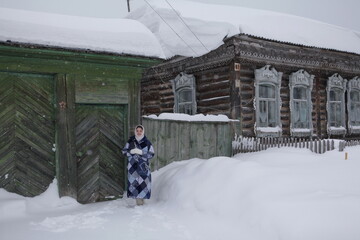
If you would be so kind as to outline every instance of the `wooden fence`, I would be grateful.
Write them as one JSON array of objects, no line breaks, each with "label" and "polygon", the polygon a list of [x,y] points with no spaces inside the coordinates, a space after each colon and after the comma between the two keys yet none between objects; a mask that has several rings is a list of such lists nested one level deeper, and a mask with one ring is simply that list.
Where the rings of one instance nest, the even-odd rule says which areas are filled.
[{"label": "wooden fence", "polygon": [[194,158],[201,158],[206,159],[217,156],[232,156],[232,138],[235,134],[236,129],[240,129],[238,125],[239,121],[186,121],[150,118],[151,117],[143,117],[142,122],[145,128],[145,133],[147,137],[153,144],[155,152],[155,157],[151,160],[152,170],[156,170],[172,162]]},{"label": "wooden fence", "polygon": [[348,141],[341,141],[339,144],[339,151],[344,151],[345,147],[356,146],[360,145],[360,140],[350,140]]},{"label": "wooden fence", "polygon": [[241,136],[236,136],[232,143],[233,155],[238,153],[255,152],[265,150],[269,148],[276,147],[280,148],[281,147],[289,147],[306,148],[316,153],[324,153],[331,150],[335,149],[334,140],[327,139],[325,140],[313,140],[293,138],[261,138],[245,137]]}]

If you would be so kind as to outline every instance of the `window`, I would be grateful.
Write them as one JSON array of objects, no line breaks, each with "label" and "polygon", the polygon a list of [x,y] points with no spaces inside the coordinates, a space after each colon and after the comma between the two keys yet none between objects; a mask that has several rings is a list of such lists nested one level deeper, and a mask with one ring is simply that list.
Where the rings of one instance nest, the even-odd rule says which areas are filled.
[{"label": "window", "polygon": [[178,112],[182,113],[191,114],[189,115],[193,114],[192,109],[192,90],[189,88],[183,88],[185,89],[180,89],[178,92]]},{"label": "window", "polygon": [[264,85],[259,85],[259,126],[262,127],[276,127],[277,122],[276,119],[276,104],[275,91],[275,87],[271,85],[267,85],[263,84]]},{"label": "window", "polygon": [[342,117],[341,115],[342,111],[341,107],[343,98],[343,94],[342,89],[334,88],[330,90],[330,94],[329,105],[330,109],[329,118],[329,123],[331,127],[341,127],[343,126],[342,121]]},{"label": "window", "polygon": [[270,69],[270,65],[266,65],[266,66],[260,69],[255,70],[255,96],[254,107],[256,110],[256,121],[255,132],[258,137],[279,137],[281,134],[280,109],[281,105],[280,94],[280,89],[282,73],[277,72],[274,68]]},{"label": "window", "polygon": [[349,81],[348,86],[348,101],[347,105],[348,111],[348,123],[349,133],[352,134],[359,134],[360,132],[360,78],[356,77]]},{"label": "window", "polygon": [[313,130],[311,118],[312,108],[311,93],[313,84],[313,80],[314,76],[309,74],[305,70],[300,70],[291,74],[289,79],[290,97],[291,124],[290,128],[292,136],[296,136],[303,137],[312,135]]},{"label": "window", "polygon": [[196,98],[195,89],[196,91],[195,82],[195,78],[193,75],[189,75],[184,73],[180,73],[172,82],[173,83],[174,99],[175,104],[174,105],[174,112],[177,113],[183,113],[187,114],[192,115],[196,114]]},{"label": "window", "polygon": [[329,78],[327,86],[327,107],[328,117],[327,121],[328,133],[330,135],[346,135],[345,120],[345,98],[346,84],[347,80],[342,78],[339,74],[335,74]]}]

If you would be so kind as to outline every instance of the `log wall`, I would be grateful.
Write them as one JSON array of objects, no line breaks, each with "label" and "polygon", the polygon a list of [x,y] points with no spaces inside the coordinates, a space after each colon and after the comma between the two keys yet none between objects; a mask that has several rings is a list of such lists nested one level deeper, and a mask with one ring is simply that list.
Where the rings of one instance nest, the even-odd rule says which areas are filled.
[{"label": "log wall", "polygon": [[[243,35],[238,35],[225,40],[222,46],[205,55],[195,58],[178,57],[165,62],[145,72],[142,81],[142,115],[157,114],[165,112],[173,112],[174,98],[171,81],[181,72],[194,75],[196,79],[197,113],[210,114],[226,114],[229,118],[240,120],[242,135],[251,137],[255,136],[254,127],[256,120],[254,105],[255,89],[254,84],[255,78],[254,74],[256,70],[268,65],[283,73],[280,92],[281,101],[280,118],[282,126],[282,136],[290,136],[291,117],[290,112],[290,98],[289,75],[302,69],[314,76],[311,100],[313,105],[312,114],[313,134],[312,138],[329,138],[327,130],[327,94],[326,89],[328,78],[336,73],[348,80],[360,75],[360,56],[356,54],[303,46],[279,42]],[[331,138],[360,138],[359,134],[350,135],[332,135]],[[240,68],[235,70],[235,64],[239,64]]]}]

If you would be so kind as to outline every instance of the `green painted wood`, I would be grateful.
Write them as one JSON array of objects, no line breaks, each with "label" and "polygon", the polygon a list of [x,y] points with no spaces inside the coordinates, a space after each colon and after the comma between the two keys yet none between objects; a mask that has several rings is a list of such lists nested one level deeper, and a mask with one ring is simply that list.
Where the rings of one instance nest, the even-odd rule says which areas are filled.
[{"label": "green painted wood", "polygon": [[91,77],[84,78],[81,76],[76,76],[76,86],[75,84],[76,92],[76,103],[89,103],[112,104],[127,104],[129,100],[128,87],[128,81],[120,78],[113,78],[95,77],[89,78]]},{"label": "green painted wood", "polygon": [[129,128],[130,126],[129,132],[133,132],[135,126],[139,124],[141,119],[140,110],[140,81],[131,81],[130,80],[128,89],[129,97],[129,106],[139,106],[137,107],[130,107],[129,112]]},{"label": "green painted wood", "polygon": [[51,73],[60,73],[77,74],[85,77],[93,76],[112,77],[136,81],[140,79],[144,68],[145,69],[161,62],[163,60],[141,57],[116,55],[108,53],[87,53],[78,51],[63,49],[50,49],[19,47],[0,44],[0,70],[3,69],[7,71],[14,71]]},{"label": "green painted wood", "polygon": [[77,197],[77,172],[75,140],[75,80],[71,78],[71,76],[63,74],[58,74],[56,77],[56,124],[56,144],[57,148],[56,155],[56,161],[57,165],[56,170],[56,174],[58,182],[59,196],[70,196],[76,199]]},{"label": "green painted wood", "polygon": [[54,81],[53,76],[49,75],[31,74],[0,72],[0,187],[4,188],[9,191],[13,192],[26,196],[34,196],[44,192],[52,181],[55,175],[55,155],[53,150],[55,141],[54,100]]},{"label": "green painted wood", "polygon": [[121,150],[125,144],[125,137],[123,134],[127,126],[127,107],[124,105],[76,105],[76,149],[77,161],[78,183],[78,201],[84,203],[100,201],[113,197],[118,197],[123,195],[125,184],[125,172],[126,162],[125,157],[121,154]]},{"label": "green painted wood", "polygon": [[162,59],[139,56],[132,55],[116,54],[109,53],[105,52],[91,52],[79,49],[53,48],[46,48],[42,46],[33,45],[29,44],[27,45],[0,43],[0,50],[4,55],[20,57],[29,57],[41,59],[69,60],[93,63],[94,62],[104,64],[117,65],[120,63],[124,66],[131,67],[135,67],[146,68],[150,67],[154,65],[154,63],[159,63],[163,61]]},{"label": "green painted wood", "polygon": [[[140,122],[140,101],[139,94],[140,80],[144,69],[163,61],[161,60],[138,56],[120,55],[108,53],[99,53],[70,49],[55,49],[45,48],[40,46],[0,43],[0,72],[16,72],[20,75],[29,75],[50,76],[55,79],[56,86],[52,93],[56,90],[56,101],[51,104],[51,110],[55,108],[56,118],[51,121],[55,127],[55,131],[44,128],[40,134],[47,136],[56,136],[52,143],[56,140],[55,153],[56,173],[60,196],[71,196],[76,198],[78,193],[78,167],[76,154],[75,117],[75,104],[92,104],[127,105],[124,111],[126,127],[121,130],[124,136],[128,136],[129,128],[134,126]],[[29,191],[35,192],[29,188],[24,182],[31,182],[26,175],[21,178],[13,178],[7,173],[15,169],[21,169],[21,173],[25,171],[32,171],[35,176],[36,172],[26,168],[27,164],[11,161],[19,154],[25,155],[20,151],[22,144],[17,138],[12,138],[0,141],[0,149],[12,149],[7,151],[0,152],[0,187],[7,185],[12,186],[16,185],[19,193]],[[7,118],[9,122],[1,121],[0,131],[2,138],[11,134],[26,132],[26,129],[16,128],[11,118],[16,119],[22,117],[23,112],[18,111],[15,104],[2,105],[0,113],[0,119]],[[44,106],[41,101],[32,101],[31,105],[25,104],[29,101],[25,95],[23,106],[24,112],[37,110]],[[12,96],[12,92],[4,91],[0,97],[2,99],[15,99],[7,96]],[[64,110],[60,110],[59,103],[64,102],[68,105]],[[3,85],[2,89],[12,90],[12,86]],[[125,176],[125,167],[121,175]],[[37,88],[42,89],[41,82]],[[27,123],[31,128],[33,123]],[[100,167],[99,174],[103,175]],[[103,179],[110,175],[105,174]],[[101,192],[100,197],[106,194]]]}]

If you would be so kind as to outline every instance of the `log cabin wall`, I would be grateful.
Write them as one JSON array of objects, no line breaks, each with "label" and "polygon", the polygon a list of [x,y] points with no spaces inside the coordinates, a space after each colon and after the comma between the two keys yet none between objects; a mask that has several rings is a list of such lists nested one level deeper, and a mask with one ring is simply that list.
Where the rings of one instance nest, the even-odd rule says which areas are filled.
[{"label": "log cabin wall", "polygon": [[[327,111],[326,107],[327,97],[326,89],[328,78],[336,73],[348,80],[360,75],[360,56],[356,54],[346,53],[330,50],[306,47],[283,43],[275,42],[243,35],[239,35],[228,40],[225,44],[235,46],[235,58],[234,62],[240,64],[240,73],[238,74],[240,82],[240,105],[242,128],[242,132],[244,136],[255,136],[254,127],[256,120],[254,107],[255,85],[255,70],[271,64],[278,72],[283,72],[280,92],[281,102],[281,110],[282,136],[290,136],[290,108],[289,103],[290,99],[289,82],[289,78],[290,74],[299,70],[303,69],[314,76],[313,86],[311,96],[313,106],[312,113],[313,137],[318,138],[325,138],[329,137],[327,131]],[[346,134],[346,138],[360,138],[357,134],[350,136]],[[344,136],[330,136],[341,138]]]},{"label": "log cabin wall", "polygon": [[232,81],[230,67],[230,63],[234,55],[229,55],[229,52],[233,52],[232,49],[228,50],[221,47],[208,54],[206,57],[192,58],[176,57],[149,69],[144,73],[141,83],[141,113],[145,115],[165,113],[170,113],[174,112],[174,95],[172,81],[181,72],[194,75],[196,80],[196,89],[197,113],[208,114],[224,114],[231,117],[231,107],[232,103],[231,98],[231,89]]},{"label": "log cabin wall", "polygon": [[254,128],[256,117],[254,106],[255,92],[255,70],[268,65],[283,73],[281,82],[280,91],[281,106],[280,111],[280,120],[282,127],[282,136],[290,136],[291,127],[289,75],[301,69],[314,76],[311,95],[312,107],[311,115],[313,128],[312,138],[360,138],[360,134],[334,135],[329,136],[327,126],[327,93],[326,88],[329,77],[337,73],[343,78],[349,80],[360,75],[360,55],[332,50],[308,47],[263,39],[245,35],[237,35],[225,40],[223,45],[207,54],[196,58],[176,57],[146,71],[143,76],[142,83],[142,97],[141,102],[142,114],[146,115],[167,112],[173,112],[174,96],[171,81],[181,72],[194,75],[196,79],[197,113],[210,114],[225,114],[230,118],[240,120],[242,135],[251,137],[255,136]]}]

